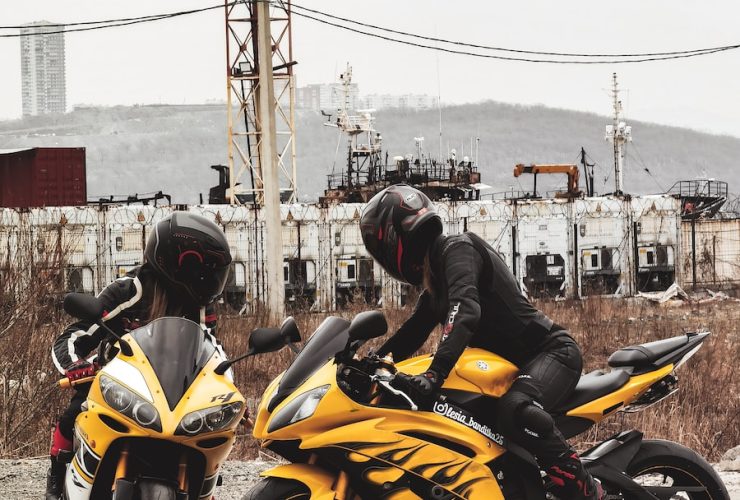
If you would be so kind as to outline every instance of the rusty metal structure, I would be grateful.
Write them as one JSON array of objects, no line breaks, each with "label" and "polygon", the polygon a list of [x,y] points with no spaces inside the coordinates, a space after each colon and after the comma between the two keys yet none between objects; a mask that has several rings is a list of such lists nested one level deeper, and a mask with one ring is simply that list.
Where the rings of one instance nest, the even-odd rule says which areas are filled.
[{"label": "rusty metal structure", "polygon": [[682,208],[682,218],[685,220],[690,220],[698,218],[710,218],[715,216],[727,201],[728,197],[728,186],[727,182],[710,179],[696,179],[692,180],[685,180],[676,182],[666,193],[673,195],[681,200]]},{"label": "rusty metal structure", "polygon": [[320,205],[325,206],[340,203],[365,203],[375,194],[390,185],[402,183],[412,185],[434,200],[470,201],[480,199],[480,190],[485,187],[480,182],[481,178],[476,163],[466,155],[458,162],[454,148],[446,160],[431,159],[422,149],[423,137],[416,137],[417,155],[396,156],[389,162],[388,155],[382,153],[382,136],[374,127],[375,118],[372,109],[362,110],[350,110],[350,96],[352,81],[352,68],[348,64],[346,69],[340,76],[344,97],[334,119],[329,115],[329,120],[324,125],[337,128],[347,138],[347,158],[344,167],[338,172],[333,172],[327,176],[327,188],[319,200]]},{"label": "rusty metal structure", "polygon": [[[271,128],[260,110],[262,104],[274,118],[274,132],[281,199],[292,203],[296,196],[295,95],[294,64],[292,49],[291,6],[289,1],[260,2],[254,0],[224,1],[226,33],[229,185],[227,197],[232,204],[256,203],[261,205],[264,200],[265,167],[260,156],[271,134]],[[266,82],[264,72],[261,80],[260,70],[268,70],[272,84],[271,92],[263,92],[260,86]],[[264,53],[260,54],[260,32],[266,35]],[[261,11],[265,17],[264,22],[259,21]]]},{"label": "rusty metal structure", "polygon": [[572,198],[581,196],[582,193],[579,187],[579,172],[578,167],[574,164],[534,164],[530,165],[518,164],[514,167],[513,176],[518,177],[525,173],[534,175],[534,186],[533,197],[538,197],[537,190],[537,174],[567,174],[568,178],[567,190],[555,193],[555,198]]},{"label": "rusty metal structure", "polygon": [[[282,317],[284,310],[283,268],[281,255],[282,239],[280,212],[281,192],[286,200],[293,203],[296,197],[295,130],[295,88],[293,72],[294,61],[292,51],[291,8],[289,1],[238,0],[231,2],[225,0],[227,76],[228,150],[229,184],[227,196],[231,204],[237,205],[247,203],[262,207],[264,214],[266,255],[263,282],[267,290],[260,298],[274,319]],[[245,189],[242,178],[247,172],[250,178],[251,189]]]}]

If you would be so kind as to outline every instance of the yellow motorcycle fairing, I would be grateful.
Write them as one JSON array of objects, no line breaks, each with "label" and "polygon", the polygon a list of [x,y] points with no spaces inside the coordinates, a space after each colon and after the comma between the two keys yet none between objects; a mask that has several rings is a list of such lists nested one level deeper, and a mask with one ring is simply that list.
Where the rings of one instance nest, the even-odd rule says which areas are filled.
[{"label": "yellow motorcycle fairing", "polygon": [[[393,489],[414,480],[430,481],[459,498],[503,498],[498,482],[486,465],[506,451],[494,440],[459,422],[430,411],[418,411],[359,404],[346,395],[337,385],[337,368],[332,359],[306,380],[271,412],[267,410],[268,403],[277,390],[280,381],[274,380],[265,392],[259,408],[254,433],[255,437],[267,440],[263,445],[282,440],[298,440],[300,448],[322,457],[333,456],[331,463],[342,463],[341,472],[330,472],[315,464],[281,466],[277,472],[268,471],[262,475],[289,478],[303,482],[317,498],[329,498],[332,491],[343,494],[338,486],[340,477],[348,473],[357,482],[392,489],[386,498],[418,498],[408,487]],[[507,391],[518,373],[518,368],[500,356],[480,349],[467,348],[445,382],[443,388],[499,397]],[[646,373],[630,376],[621,387],[568,411],[566,416],[583,418],[595,423],[633,402],[675,369],[672,363]],[[324,386],[328,389],[310,416],[283,427],[270,429],[271,422],[293,401],[312,390]],[[397,363],[397,370],[410,374],[418,374],[428,370],[432,356],[421,356]],[[472,451],[466,457],[455,444]]]},{"label": "yellow motorcycle fairing", "polygon": [[336,475],[330,473],[319,466],[306,464],[288,464],[281,465],[263,472],[261,477],[273,477],[286,479],[297,480],[304,484],[310,491],[312,500],[335,500],[334,483],[336,479]]},{"label": "yellow motorcycle fairing", "polygon": [[[457,421],[433,412],[361,405],[350,398],[337,386],[336,366],[331,360],[310,377],[269,414],[266,407],[277,386],[273,383],[264,393],[253,432],[256,438],[271,440],[301,440],[300,448],[338,454],[338,459],[346,464],[351,476],[362,477],[365,482],[375,485],[393,484],[396,488],[402,477],[409,481],[429,481],[460,498],[503,498],[492,472],[485,464],[503,454],[502,437],[489,429],[489,437]],[[277,429],[270,429],[270,425],[292,401],[310,390],[328,385],[327,391],[310,417]],[[465,378],[454,372],[446,381],[445,387],[480,393],[480,387],[467,379],[481,383],[472,369],[461,370]],[[463,356],[474,366],[483,359],[489,365],[475,370],[484,371],[499,365],[508,372],[507,362],[501,363],[499,357],[476,349],[472,349]],[[421,431],[432,440],[443,440],[451,446],[469,450],[472,456],[466,456],[451,449],[407,434],[415,430]],[[403,370],[423,372],[428,366],[430,357],[413,359],[403,365]],[[399,489],[392,498],[417,498],[411,491]],[[307,483],[311,478],[295,475],[291,478]]]},{"label": "yellow motorcycle fairing", "polygon": [[[500,397],[509,389],[519,371],[518,367],[499,355],[479,348],[467,348],[460,357],[444,383],[443,389],[449,389],[482,394],[487,396]],[[430,366],[432,357],[427,355],[416,357],[400,362],[396,366],[399,371],[412,375],[416,375],[425,372]]]},{"label": "yellow motorcycle fairing", "polygon": [[[365,440],[366,434],[382,431],[402,432],[414,429],[422,429],[431,436],[447,440],[468,448],[474,453],[474,459],[481,462],[486,462],[495,458],[503,452],[503,448],[496,442],[501,440],[500,436],[495,436],[491,439],[459,422],[433,412],[363,405],[352,400],[336,385],[336,366],[331,360],[310,377],[270,413],[266,409],[272,393],[270,388],[265,391],[258,410],[258,417],[253,430],[254,437],[258,439],[281,440],[302,439],[301,449],[313,448],[305,445],[315,437],[322,435],[339,436],[335,433],[336,423],[340,422],[347,426],[356,422],[368,422],[368,427],[362,434]],[[321,400],[311,417],[278,429],[268,430],[278,414],[296,398],[311,390],[323,386],[329,386],[328,390]],[[476,387],[466,381],[451,375],[448,379],[453,387]],[[348,435],[337,440],[356,440],[356,436]],[[356,428],[350,432],[359,432]],[[443,387],[448,388],[447,381]]]},{"label": "yellow motorcycle fairing", "polygon": [[[98,457],[104,457],[113,443],[122,438],[146,438],[171,442],[195,449],[205,456],[205,478],[215,477],[222,462],[228,457],[235,438],[236,428],[243,414],[245,400],[237,388],[226,376],[215,374],[214,369],[223,360],[216,350],[173,410],[170,410],[167,400],[156,375],[146,356],[133,337],[127,334],[124,338],[132,348],[133,356],[126,356],[119,352],[116,360],[130,365],[141,373],[151,394],[151,402],[158,412],[162,428],[161,432],[141,426],[135,421],[112,408],[106,403],[101,391],[100,379],[104,374],[148,401],[147,395],[143,394],[107,366],[103,368],[93,382],[87,400],[87,410],[80,413],[75,422],[75,432],[84,445],[82,452],[75,455],[73,465],[86,481],[92,484],[95,478],[95,471],[88,465],[95,461],[84,455],[86,450]],[[191,412],[221,405],[226,402],[242,402],[242,412],[229,427],[221,431],[198,434],[194,436],[176,435],[175,431],[184,416]]]},{"label": "yellow motorcycle fairing", "polygon": [[652,385],[661,380],[668,375],[674,370],[674,364],[669,364],[653,371],[646,373],[630,377],[626,384],[614,391],[600,398],[591,401],[567,412],[566,415],[570,417],[578,417],[590,420],[597,423],[620,409],[625,407],[638,398],[649,389]]},{"label": "yellow motorcycle fairing", "polygon": [[477,499],[503,499],[498,484],[491,471],[478,457],[470,458],[452,450],[414,437],[383,429],[384,419],[378,418],[370,421],[362,421],[325,432],[308,439],[300,445],[305,449],[322,449],[333,448],[338,450],[339,461],[344,464],[343,470],[385,491],[390,494],[413,494],[399,481],[404,477],[413,483],[417,477],[429,481],[462,498]]}]

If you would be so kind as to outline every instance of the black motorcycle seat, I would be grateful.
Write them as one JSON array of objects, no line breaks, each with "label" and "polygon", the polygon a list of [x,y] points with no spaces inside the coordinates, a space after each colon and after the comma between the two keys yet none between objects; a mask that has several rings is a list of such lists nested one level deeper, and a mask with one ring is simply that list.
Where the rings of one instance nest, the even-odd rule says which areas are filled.
[{"label": "black motorcycle seat", "polygon": [[651,365],[656,361],[670,353],[686,345],[689,341],[689,337],[686,335],[652,342],[639,345],[631,346],[621,349],[615,352],[609,357],[608,362],[609,366],[614,367],[636,367],[638,368]]},{"label": "black motorcycle seat", "polygon": [[582,376],[578,382],[576,387],[570,397],[561,405],[551,413],[557,414],[563,413],[604,396],[620,388],[629,380],[630,376],[625,370],[616,370],[606,373],[600,370],[596,370]]}]

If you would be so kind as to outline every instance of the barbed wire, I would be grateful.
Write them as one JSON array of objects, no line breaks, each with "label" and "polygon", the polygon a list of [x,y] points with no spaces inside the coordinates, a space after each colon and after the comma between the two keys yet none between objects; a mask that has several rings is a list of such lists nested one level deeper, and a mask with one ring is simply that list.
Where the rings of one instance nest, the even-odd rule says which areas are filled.
[{"label": "barbed wire", "polygon": [[[563,254],[567,261],[581,258],[581,250],[608,247],[616,250],[623,265],[634,266],[633,245],[687,245],[689,225],[680,222],[680,201],[672,196],[647,196],[632,199],[602,198],[567,200],[505,200],[438,203],[438,210],[448,233],[456,234],[468,230],[478,234],[504,254],[509,264],[514,242],[522,263],[524,256],[542,252],[540,242],[545,241],[548,252]],[[148,228],[171,213],[174,207],[122,206],[100,210],[96,207],[68,207],[26,211],[0,208],[0,269],[14,259],[17,263],[41,262],[46,256],[52,266],[57,253],[66,254],[65,268],[89,267],[97,286],[104,286],[103,276],[113,276],[123,260],[141,260]],[[337,256],[334,238],[338,232],[342,245],[349,245],[351,255],[365,255],[358,224],[362,206],[358,204],[337,205],[326,211],[314,205],[298,204],[283,208],[283,218],[290,212],[293,220],[284,222],[284,234],[289,238],[285,255],[296,257],[297,238],[297,226],[307,227],[301,238],[302,259],[314,260],[317,277],[331,271]],[[247,286],[255,286],[257,269],[261,269],[262,238],[266,229],[264,219],[250,207],[225,206],[195,206],[188,209],[216,221],[224,228],[229,242],[239,259],[244,260]],[[697,222],[697,242],[701,248],[711,248],[718,264],[740,259],[736,221],[711,219]],[[735,210],[740,207],[740,198],[734,195],[726,209]],[[571,233],[578,238],[577,254],[573,254]],[[260,288],[265,286],[260,274]]]}]

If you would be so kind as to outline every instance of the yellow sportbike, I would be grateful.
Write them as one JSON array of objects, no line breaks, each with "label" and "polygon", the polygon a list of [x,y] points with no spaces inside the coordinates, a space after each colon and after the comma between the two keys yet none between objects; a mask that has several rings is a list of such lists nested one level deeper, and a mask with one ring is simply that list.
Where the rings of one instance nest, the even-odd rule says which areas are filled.
[{"label": "yellow sportbike", "polygon": [[[201,326],[184,318],[166,317],[156,320],[121,337],[105,326],[101,304],[95,297],[79,294],[67,294],[63,307],[70,315],[90,321],[107,330],[112,339],[99,349],[99,359],[104,366],[95,376],[71,382],[63,378],[58,384],[64,387],[85,383],[92,384],[74,428],[74,457],[67,469],[62,498],[66,500],[180,500],[211,499],[218,482],[220,465],[227,459],[234,441],[237,427],[245,414],[245,399],[232,381],[228,368],[234,361],[226,361],[212,342],[208,341]],[[281,348],[286,342],[267,331],[255,330],[250,338],[248,356]]]},{"label": "yellow sportbike", "polygon": [[[431,356],[416,357],[395,365],[390,358],[356,354],[364,341],[385,334],[387,325],[381,312],[364,312],[349,321],[334,317],[327,318],[309,339],[289,368],[268,385],[260,404],[253,431],[262,444],[291,463],[263,472],[264,477],[244,498],[256,500],[294,499],[487,499],[556,499],[532,455],[500,434],[495,427],[497,399],[507,391],[518,372],[517,367],[501,357],[480,349],[468,347],[446,380],[439,396],[423,408],[392,384],[396,370],[411,374],[423,373],[430,366]],[[622,349],[610,356],[611,371],[585,374],[568,401],[554,413],[554,423],[569,439],[618,411],[636,411],[671,395],[676,389],[675,369],[698,350],[709,333],[696,333]],[[610,499],[729,499],[726,489],[712,467],[695,452],[669,441],[645,440],[638,430],[620,432],[581,455],[589,471],[601,481]]]}]

